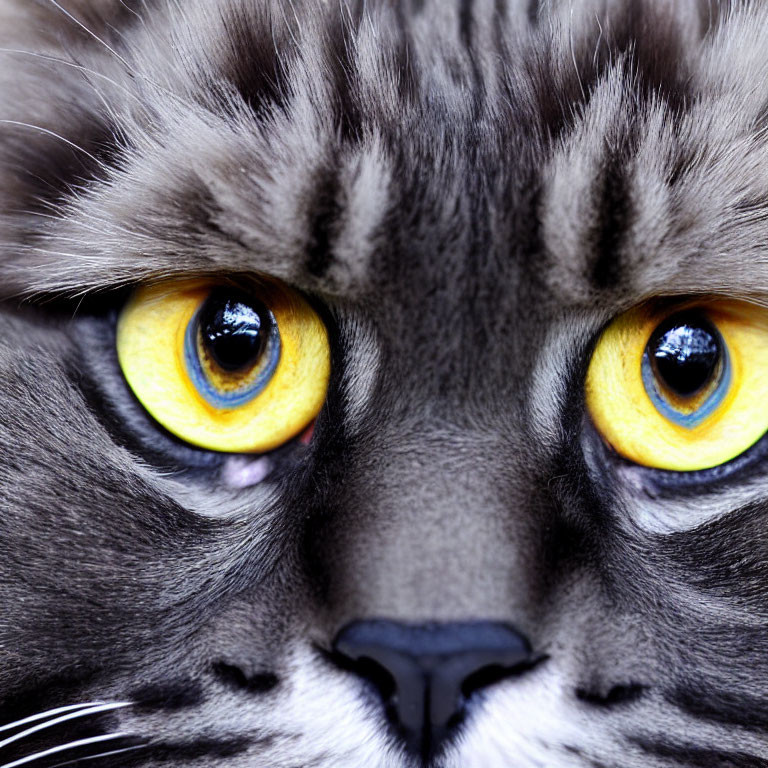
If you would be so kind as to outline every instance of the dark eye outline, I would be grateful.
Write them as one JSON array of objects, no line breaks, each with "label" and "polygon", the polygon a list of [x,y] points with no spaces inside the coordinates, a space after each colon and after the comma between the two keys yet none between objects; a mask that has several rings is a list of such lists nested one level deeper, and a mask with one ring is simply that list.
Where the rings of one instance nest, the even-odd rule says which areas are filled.
[{"label": "dark eye outline", "polygon": [[623,468],[632,471],[634,475],[642,478],[647,490],[660,497],[696,496],[703,490],[716,490],[723,487],[724,483],[739,485],[757,476],[765,476],[766,468],[768,464],[768,433],[740,455],[718,466],[702,470],[682,471],[665,470],[644,466],[633,462],[617,453],[611,446],[607,444],[595,427],[585,410],[585,420],[589,441],[597,448],[604,459],[614,470]]}]

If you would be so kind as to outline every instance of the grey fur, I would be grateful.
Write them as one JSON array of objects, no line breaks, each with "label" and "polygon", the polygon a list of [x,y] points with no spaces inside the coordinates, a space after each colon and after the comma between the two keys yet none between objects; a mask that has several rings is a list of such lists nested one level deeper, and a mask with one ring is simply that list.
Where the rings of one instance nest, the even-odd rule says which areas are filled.
[{"label": "grey fur", "polygon": [[[488,690],[439,764],[443,768],[561,768],[768,765],[768,487],[762,458],[695,486],[618,462],[607,453],[583,412],[584,371],[596,335],[612,316],[655,295],[720,294],[768,304],[768,3],[683,0],[325,2],[321,0],[0,0],[0,557],[0,725],[36,712],[93,700],[138,702],[96,730],[130,730],[152,745],[130,757],[145,766],[376,768],[411,767],[365,688],[319,653],[348,620],[382,616],[401,621],[493,619],[517,625],[549,659],[530,673]],[[236,489],[230,480],[243,465],[170,442],[131,399],[116,364],[111,316],[127,287],[161,278],[202,274],[245,280],[264,273],[296,285],[323,306],[333,341],[333,377],[310,450],[273,458],[274,472],[259,484]]]}]

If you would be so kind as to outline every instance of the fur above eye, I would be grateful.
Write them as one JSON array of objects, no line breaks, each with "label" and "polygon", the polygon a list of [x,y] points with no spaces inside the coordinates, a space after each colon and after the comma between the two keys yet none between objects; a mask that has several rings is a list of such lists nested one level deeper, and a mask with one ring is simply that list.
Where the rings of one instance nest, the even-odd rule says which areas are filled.
[{"label": "fur above eye", "polygon": [[301,432],[317,415],[325,398],[330,370],[330,357],[326,329],[318,316],[301,296],[283,284],[264,282],[249,292],[201,280],[159,283],[137,289],[123,309],[117,325],[117,352],[124,377],[139,401],[162,426],[186,442],[211,451],[261,453],[277,448]]},{"label": "fur above eye", "polygon": [[768,432],[768,378],[763,374],[768,368],[768,310],[745,302],[730,300],[717,300],[682,306],[647,304],[633,309],[614,320],[603,333],[592,356],[586,380],[586,405],[601,436],[622,456],[644,466],[673,471],[693,471],[713,468],[740,456]]}]

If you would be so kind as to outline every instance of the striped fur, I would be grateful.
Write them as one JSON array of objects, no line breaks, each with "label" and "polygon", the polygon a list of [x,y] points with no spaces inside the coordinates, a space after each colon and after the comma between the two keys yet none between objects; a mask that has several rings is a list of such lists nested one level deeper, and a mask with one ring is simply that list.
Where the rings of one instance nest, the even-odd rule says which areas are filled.
[{"label": "striped fur", "polygon": [[[608,454],[584,415],[584,370],[597,333],[612,316],[654,295],[715,294],[768,303],[768,3],[706,0],[0,0],[0,641],[0,727],[77,701],[131,702],[131,707],[74,718],[0,750],[0,766],[74,741],[131,733],[92,765],[224,768],[413,768],[366,689],[327,661],[322,651],[346,621],[377,615],[405,621],[493,619],[518,625],[548,659],[525,676],[496,685],[475,702],[459,736],[431,768],[768,767],[768,484],[763,444],[731,469],[681,480],[619,463]],[[129,288],[142,281],[196,275],[272,275],[304,290],[321,306],[334,344],[330,392],[308,451],[275,453],[265,480],[245,488],[243,462],[183,446],[157,431],[125,390],[114,356],[113,315]]]}]

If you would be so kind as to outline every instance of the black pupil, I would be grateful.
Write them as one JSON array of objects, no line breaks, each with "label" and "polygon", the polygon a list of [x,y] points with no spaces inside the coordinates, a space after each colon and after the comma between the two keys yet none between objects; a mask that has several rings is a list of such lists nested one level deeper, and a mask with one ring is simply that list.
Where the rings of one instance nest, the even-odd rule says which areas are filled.
[{"label": "black pupil", "polygon": [[270,316],[265,307],[255,300],[245,297],[239,297],[223,291],[216,291],[207,300],[201,312],[199,326],[203,344],[207,352],[218,366],[228,372],[237,372],[251,367],[260,359],[270,328]]},{"label": "black pupil", "polygon": [[648,351],[657,376],[666,387],[679,396],[688,397],[697,393],[710,383],[716,374],[723,353],[719,333],[703,318],[697,315],[684,314],[673,317],[665,323],[655,332],[648,345]]}]

